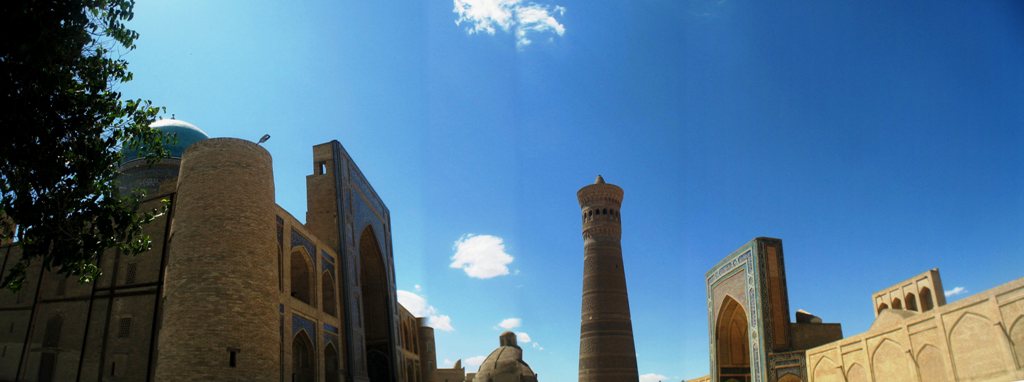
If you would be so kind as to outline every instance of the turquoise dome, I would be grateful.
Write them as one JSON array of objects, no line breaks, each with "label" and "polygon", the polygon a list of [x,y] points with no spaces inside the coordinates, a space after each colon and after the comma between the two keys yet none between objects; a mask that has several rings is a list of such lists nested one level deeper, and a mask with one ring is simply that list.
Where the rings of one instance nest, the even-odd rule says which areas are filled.
[{"label": "turquoise dome", "polygon": [[[150,127],[172,135],[172,143],[166,146],[170,157],[180,159],[187,148],[197,142],[204,140],[209,139],[208,135],[196,126],[182,120],[170,119],[161,119],[150,124]],[[140,159],[138,154],[135,150],[125,149],[122,164],[136,159]]]}]

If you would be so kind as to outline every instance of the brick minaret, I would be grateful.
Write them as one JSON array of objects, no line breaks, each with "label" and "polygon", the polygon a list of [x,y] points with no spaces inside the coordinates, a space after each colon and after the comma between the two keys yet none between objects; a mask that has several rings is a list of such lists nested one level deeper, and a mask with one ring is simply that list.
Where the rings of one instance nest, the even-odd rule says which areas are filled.
[{"label": "brick minaret", "polygon": [[594,184],[583,187],[577,194],[582,211],[584,247],[584,266],[580,345],[579,382],[618,382],[639,381],[626,284],[622,260],[620,215],[619,211],[623,197],[623,191],[620,187],[606,183],[599,175]]}]

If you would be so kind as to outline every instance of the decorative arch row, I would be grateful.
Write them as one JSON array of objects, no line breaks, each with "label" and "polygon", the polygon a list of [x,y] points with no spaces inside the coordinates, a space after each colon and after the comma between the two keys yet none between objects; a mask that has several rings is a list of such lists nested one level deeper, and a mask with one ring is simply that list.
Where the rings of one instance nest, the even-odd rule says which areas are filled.
[{"label": "decorative arch row", "polygon": [[318,291],[320,298],[319,305],[324,312],[335,317],[339,317],[338,306],[338,285],[336,281],[333,265],[325,260],[320,275],[321,282],[318,290],[314,276],[316,274],[315,265],[305,247],[299,246],[292,249],[289,258],[290,280],[290,287],[289,292],[292,297],[311,306],[316,306]]},{"label": "decorative arch row", "polygon": [[[935,306],[932,291],[927,287],[923,287],[919,290],[920,296],[920,308],[918,304],[917,296],[912,292],[908,293],[904,296],[907,304],[904,307],[904,301],[897,297],[891,299],[891,309],[908,310],[912,311],[925,312],[932,310]],[[886,309],[890,309],[890,305],[883,302],[877,306],[877,312],[880,313]]]},{"label": "decorative arch row", "polygon": [[619,220],[620,218],[619,211],[614,208],[594,208],[583,211],[582,216],[584,222],[590,221],[598,217],[603,216],[608,216],[612,220]]},{"label": "decorative arch row", "polygon": [[1007,334],[1010,343],[1018,347],[1013,351],[996,354],[991,353],[991,345],[1004,340],[1001,325],[985,315],[970,311],[960,315],[948,328],[944,336],[946,344],[928,342],[912,345],[913,349],[899,339],[885,336],[869,350],[863,350],[868,363],[851,362],[844,370],[840,362],[827,355],[820,356],[810,369],[813,382],[867,382],[869,376],[875,381],[904,380],[915,380],[941,382],[950,382],[956,380],[981,380],[1001,371],[1010,371],[1024,359],[1020,354],[1024,347],[1015,345],[1024,340],[1024,316],[1019,316],[1009,328]]}]

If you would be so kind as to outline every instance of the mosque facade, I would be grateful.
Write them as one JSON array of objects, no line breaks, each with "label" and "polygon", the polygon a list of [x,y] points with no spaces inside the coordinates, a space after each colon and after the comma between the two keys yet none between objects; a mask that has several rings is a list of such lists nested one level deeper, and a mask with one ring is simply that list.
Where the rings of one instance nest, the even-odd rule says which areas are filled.
[{"label": "mosque facade", "polygon": [[939,270],[933,269],[875,292],[871,297],[875,320],[867,332],[843,338],[841,325],[822,322],[821,318],[800,310],[796,311],[795,320],[791,320],[781,239],[756,238],[724,258],[706,274],[710,374],[689,382],[944,382],[977,381],[995,382],[1024,380],[1024,277],[946,305]]},{"label": "mosque facade", "polygon": [[[127,152],[120,179],[123,190],[141,188],[148,191],[142,209],[153,209],[169,202],[169,211],[144,227],[154,244],[149,252],[132,258],[110,249],[99,258],[103,275],[93,283],[81,284],[35,267],[18,293],[0,293],[0,381],[326,381],[376,381],[434,382],[437,376],[465,372],[437,368],[432,329],[397,303],[389,210],[340,143],[335,141],[313,146],[312,174],[306,177],[308,211],[304,224],[275,203],[271,154],[256,143],[232,138],[211,138],[194,126],[179,120],[160,120],[152,126],[177,135],[178,141],[168,148],[172,156],[151,165]],[[2,268],[19,255],[17,245],[6,248]]]}]

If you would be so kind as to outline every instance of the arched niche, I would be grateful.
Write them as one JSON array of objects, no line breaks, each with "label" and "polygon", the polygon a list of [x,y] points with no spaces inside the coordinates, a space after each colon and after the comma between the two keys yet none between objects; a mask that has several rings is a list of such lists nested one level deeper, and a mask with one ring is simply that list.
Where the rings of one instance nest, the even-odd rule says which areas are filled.
[{"label": "arched niche", "polygon": [[395,347],[391,335],[391,325],[393,321],[389,303],[390,295],[388,274],[381,248],[371,227],[367,226],[363,230],[359,240],[360,274],[359,278],[362,298],[363,329],[365,349],[367,356],[367,372],[371,381],[390,381],[394,373],[392,369],[393,365],[392,352]]},{"label": "arched niche", "polygon": [[340,377],[339,354],[332,343],[328,343],[324,351],[324,373],[326,382],[340,382]]},{"label": "arched niche", "polygon": [[336,317],[338,316],[336,290],[337,287],[333,277],[330,272],[324,271],[322,274],[322,284],[321,288],[322,292],[322,308],[324,312]]},{"label": "arched niche", "polygon": [[314,274],[313,269],[309,256],[303,249],[294,249],[290,255],[290,276],[291,280],[290,287],[290,292],[291,296],[309,305],[313,305],[313,297],[314,293],[313,289],[314,283],[312,279]]},{"label": "arched niche", "polygon": [[727,296],[720,307],[716,325],[716,346],[717,352],[716,357],[719,376],[723,379],[736,378],[740,380],[750,379],[750,351],[748,331],[748,321],[746,311],[735,299]]},{"label": "arched niche", "polygon": [[914,294],[913,293],[909,293],[905,296],[906,300],[906,309],[909,310],[914,311],[918,311],[918,308],[916,298]]},{"label": "arched niche", "polygon": [[304,330],[300,330],[293,339],[292,344],[292,382],[315,382],[316,377],[315,358],[315,352],[310,338]]},{"label": "arched niche", "polygon": [[921,311],[926,312],[932,310],[934,307],[934,298],[931,291],[928,287],[922,287],[919,291],[919,295],[921,306]]}]

